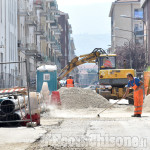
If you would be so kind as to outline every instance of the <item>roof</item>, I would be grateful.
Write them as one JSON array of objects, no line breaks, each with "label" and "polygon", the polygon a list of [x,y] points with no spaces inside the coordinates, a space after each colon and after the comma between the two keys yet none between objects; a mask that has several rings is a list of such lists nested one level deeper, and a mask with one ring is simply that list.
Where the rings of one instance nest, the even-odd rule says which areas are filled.
[{"label": "roof", "polygon": [[101,54],[100,57],[104,57],[109,56],[107,57],[114,56],[118,56],[115,54],[107,54],[109,55],[105,54]]},{"label": "roof", "polygon": [[144,7],[146,3],[148,0],[141,0],[141,7]]},{"label": "roof", "polygon": [[42,65],[44,66],[39,66],[41,67],[37,68],[37,70],[42,72],[43,71],[53,71],[57,70],[57,66],[55,65]]},{"label": "roof", "polygon": [[60,13],[60,15],[65,15],[66,19],[69,19],[69,14],[61,11],[59,11]]}]

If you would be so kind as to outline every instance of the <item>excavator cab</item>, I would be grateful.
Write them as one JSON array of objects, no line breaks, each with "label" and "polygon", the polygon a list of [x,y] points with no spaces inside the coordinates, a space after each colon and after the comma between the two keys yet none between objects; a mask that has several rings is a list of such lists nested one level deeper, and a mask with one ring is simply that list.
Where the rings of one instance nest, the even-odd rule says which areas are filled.
[{"label": "excavator cab", "polygon": [[[135,73],[135,70],[133,69],[116,69],[116,54],[101,54],[99,58],[98,58],[99,76],[99,87],[96,88],[96,92],[100,94],[106,98],[109,99],[118,99],[122,98],[125,91],[126,90],[125,87],[128,82],[127,75],[129,73],[133,74],[134,77]],[[132,101],[131,99],[129,103],[133,103],[133,99]],[[133,96],[131,93],[131,97],[133,98]]]},{"label": "excavator cab", "polygon": [[101,54],[103,55],[100,55],[98,62],[99,68],[99,70],[108,69],[116,69],[116,54],[107,54],[109,55],[105,54]]}]

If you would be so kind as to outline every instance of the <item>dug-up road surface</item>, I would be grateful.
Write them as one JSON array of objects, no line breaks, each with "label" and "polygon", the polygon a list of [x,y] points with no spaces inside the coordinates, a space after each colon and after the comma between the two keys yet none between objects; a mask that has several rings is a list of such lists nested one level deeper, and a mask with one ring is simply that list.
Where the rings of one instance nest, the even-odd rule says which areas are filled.
[{"label": "dug-up road surface", "polygon": [[50,108],[50,111],[42,115],[41,120],[41,127],[29,128],[22,127],[18,128],[0,128],[0,150],[150,150],[150,113],[143,112],[143,118],[133,118],[129,117],[133,114],[133,110],[132,106],[125,105],[120,107],[110,109],[100,115],[100,118],[97,117],[98,112],[103,109],[90,108],[86,109],[63,110],[65,109]]}]

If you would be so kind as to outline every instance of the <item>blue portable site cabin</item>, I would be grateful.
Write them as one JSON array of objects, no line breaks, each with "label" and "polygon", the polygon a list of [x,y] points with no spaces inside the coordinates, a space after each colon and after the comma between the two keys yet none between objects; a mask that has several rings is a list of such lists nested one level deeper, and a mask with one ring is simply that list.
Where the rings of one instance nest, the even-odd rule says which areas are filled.
[{"label": "blue portable site cabin", "polygon": [[50,92],[55,91],[57,91],[57,66],[55,65],[42,65],[44,66],[39,66],[41,67],[37,68],[37,85],[36,83],[37,87],[37,92],[40,92],[42,88],[43,82],[47,82],[48,83],[48,87]]}]

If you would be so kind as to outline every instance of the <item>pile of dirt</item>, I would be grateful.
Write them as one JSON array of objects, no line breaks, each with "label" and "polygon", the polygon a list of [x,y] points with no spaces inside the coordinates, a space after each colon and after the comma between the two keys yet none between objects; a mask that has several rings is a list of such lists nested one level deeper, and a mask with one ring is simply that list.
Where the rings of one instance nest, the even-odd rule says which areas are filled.
[{"label": "pile of dirt", "polygon": [[63,108],[72,109],[77,109],[90,108],[88,107],[95,108],[105,108],[109,106],[110,106],[110,104],[107,99],[106,99],[102,96],[89,89],[77,88],[76,87],[72,88],[66,88],[62,87],[64,88],[59,89],[61,100]]},{"label": "pile of dirt", "polygon": [[150,95],[149,95],[145,97],[144,101],[143,110],[149,112],[150,112]]}]

